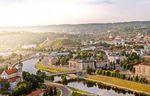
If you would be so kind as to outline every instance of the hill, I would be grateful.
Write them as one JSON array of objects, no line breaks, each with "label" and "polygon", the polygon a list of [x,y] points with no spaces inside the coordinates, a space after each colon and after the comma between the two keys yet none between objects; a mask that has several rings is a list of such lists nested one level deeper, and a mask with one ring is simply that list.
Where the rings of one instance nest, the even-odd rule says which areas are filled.
[{"label": "hill", "polygon": [[72,39],[64,38],[59,38],[55,40],[51,40],[47,39],[38,46],[43,47],[49,48],[56,49],[58,49],[64,47],[73,47],[73,46],[81,44],[77,41]]},{"label": "hill", "polygon": [[112,23],[98,23],[82,24],[70,24],[56,25],[52,25],[38,26],[34,26],[18,27],[6,27],[0,28],[0,31],[4,31],[3,32],[7,31],[11,32],[13,31],[18,32],[22,31],[39,32],[50,32],[65,33],[63,32],[67,33],[82,34],[97,33],[97,34],[100,33],[105,33],[111,31],[111,32],[116,34],[121,33],[135,33],[139,32],[144,33],[150,33],[150,21],[136,21],[132,22],[128,22]]}]

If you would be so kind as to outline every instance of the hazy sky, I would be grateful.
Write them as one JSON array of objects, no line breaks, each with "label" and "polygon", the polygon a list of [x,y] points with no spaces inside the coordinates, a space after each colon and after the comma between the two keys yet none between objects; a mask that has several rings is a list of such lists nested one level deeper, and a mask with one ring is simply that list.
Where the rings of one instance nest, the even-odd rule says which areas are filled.
[{"label": "hazy sky", "polygon": [[146,20],[150,20],[150,0],[0,0],[0,26],[20,26],[37,25],[58,24],[66,24],[89,23],[93,23],[114,22],[133,21]]}]

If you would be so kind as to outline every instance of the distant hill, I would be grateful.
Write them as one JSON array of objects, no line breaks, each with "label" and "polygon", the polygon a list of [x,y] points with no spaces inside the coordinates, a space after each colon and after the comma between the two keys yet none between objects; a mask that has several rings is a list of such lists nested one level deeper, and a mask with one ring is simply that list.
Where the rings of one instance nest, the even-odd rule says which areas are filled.
[{"label": "distant hill", "polygon": [[12,31],[17,32],[15,31],[19,32],[22,31],[39,32],[52,32],[63,33],[61,32],[78,34],[97,33],[102,33],[106,32],[119,33],[119,32],[122,33],[135,33],[139,32],[146,33],[150,33],[150,21],[135,21],[133,22],[128,22],[112,23],[98,23],[82,24],[70,24],[56,25],[52,25],[38,26],[16,27],[8,27],[2,28],[1,26],[0,31],[3,32],[7,31],[12,32]]},{"label": "distant hill", "polygon": [[39,44],[43,42],[47,37],[51,40],[52,40],[59,37],[59,34],[49,33],[39,33],[23,32],[16,32],[10,33],[4,32],[6,33],[0,33],[0,49],[3,48],[1,49],[13,48],[17,48],[23,46],[21,45],[35,44]]},{"label": "distant hill", "polygon": [[58,49],[62,47],[71,47],[77,45],[81,44],[80,43],[74,40],[66,38],[59,38],[57,39],[52,41],[48,39],[47,39],[38,46],[42,47],[46,47],[49,48]]}]

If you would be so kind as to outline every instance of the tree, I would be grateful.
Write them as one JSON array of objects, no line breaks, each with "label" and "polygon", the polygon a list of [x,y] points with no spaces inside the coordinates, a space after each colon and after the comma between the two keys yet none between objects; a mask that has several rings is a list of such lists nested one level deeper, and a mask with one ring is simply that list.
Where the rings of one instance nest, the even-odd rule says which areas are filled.
[{"label": "tree", "polygon": [[16,88],[12,90],[12,95],[15,96],[22,96],[24,94],[30,93],[32,89],[31,87],[31,83],[25,81],[23,82],[18,83],[18,84]]},{"label": "tree", "polygon": [[47,79],[51,81],[54,81],[54,76],[52,75],[53,76],[48,76]]},{"label": "tree", "polygon": [[35,88],[39,87],[39,84],[44,82],[44,78],[43,78],[40,76],[28,73],[29,72],[23,72],[23,77],[24,81],[31,82],[32,88],[33,89],[37,89]]},{"label": "tree", "polygon": [[58,95],[57,94],[57,90],[56,87],[54,87],[53,92],[54,96]]},{"label": "tree", "polygon": [[6,90],[8,90],[9,86],[10,88],[10,83],[8,82],[3,82],[2,85],[3,83],[3,88]]},{"label": "tree", "polygon": [[91,74],[92,70],[92,67],[91,69],[88,65],[86,70],[87,74]]},{"label": "tree", "polygon": [[137,75],[135,78],[136,83],[137,82],[139,81],[139,77]]},{"label": "tree", "polygon": [[64,75],[61,76],[62,82],[61,80],[62,84],[67,85],[68,82],[66,76]]}]

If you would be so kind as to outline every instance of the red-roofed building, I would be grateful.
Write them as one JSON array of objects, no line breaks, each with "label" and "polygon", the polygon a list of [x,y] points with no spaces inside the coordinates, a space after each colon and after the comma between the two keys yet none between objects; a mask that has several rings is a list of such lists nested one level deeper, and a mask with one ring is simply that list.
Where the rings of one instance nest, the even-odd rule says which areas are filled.
[{"label": "red-roofed building", "polygon": [[29,94],[25,96],[42,96],[40,95],[44,92],[41,90],[35,90],[37,91],[33,91]]},{"label": "red-roofed building", "polygon": [[18,69],[16,68],[8,67],[8,69],[4,70],[0,76],[0,80],[3,81],[9,82],[10,84],[10,89],[11,89],[15,88],[17,84],[21,81],[22,71],[22,66],[19,65]]}]

